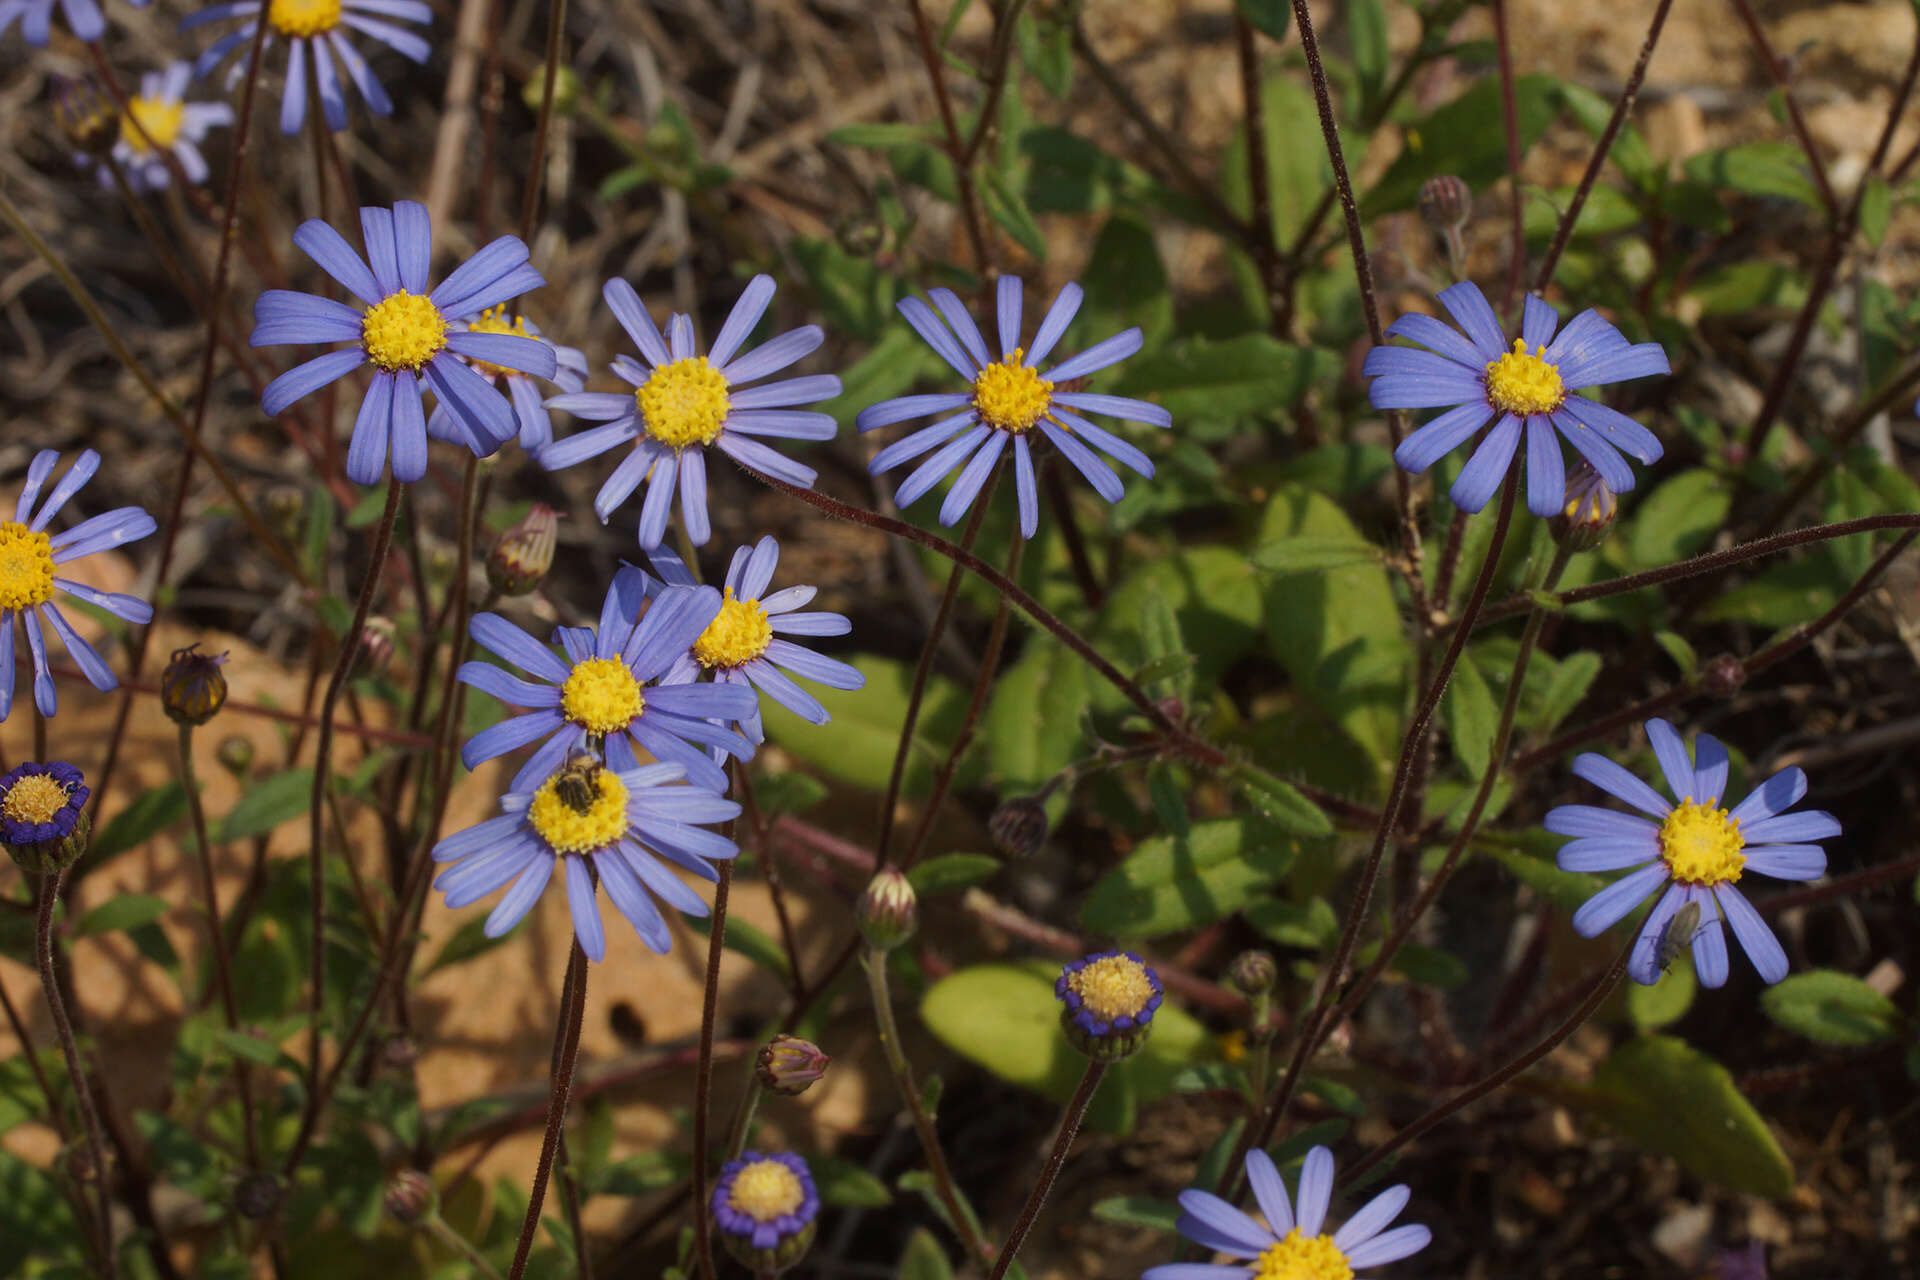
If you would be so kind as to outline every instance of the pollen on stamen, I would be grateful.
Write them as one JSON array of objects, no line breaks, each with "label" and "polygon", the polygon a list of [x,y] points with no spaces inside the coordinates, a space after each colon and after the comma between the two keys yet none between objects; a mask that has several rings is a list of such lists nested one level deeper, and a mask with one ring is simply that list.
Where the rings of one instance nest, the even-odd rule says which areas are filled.
[{"label": "pollen on stamen", "polygon": [[1676,880],[1698,885],[1737,882],[1745,865],[1744,842],[1738,823],[1727,811],[1708,804],[1695,803],[1689,796],[1662,821],[1658,837],[1663,859]]},{"label": "pollen on stamen", "polygon": [[640,420],[649,437],[674,449],[709,444],[718,437],[726,421],[730,406],[728,381],[703,355],[678,360],[657,368],[634,393]]},{"label": "pollen on stamen", "polygon": [[568,776],[564,769],[543,783],[528,806],[528,822],[538,836],[557,854],[582,854],[614,846],[628,830],[630,824],[626,810],[629,792],[616,774],[603,769],[594,770],[590,779],[591,799],[584,810],[575,806],[577,798],[563,793],[562,783]]},{"label": "pollen on stamen", "polygon": [[267,24],[277,33],[288,38],[311,37],[329,32],[339,25],[342,17],[341,0],[270,0],[267,13]]},{"label": "pollen on stamen", "polygon": [[1016,349],[1006,354],[1003,361],[987,364],[975,378],[972,406],[985,425],[1016,434],[1030,430],[1047,414],[1051,406],[1054,384],[1041,378],[1038,373],[1023,363],[1024,350]]},{"label": "pollen on stamen", "polygon": [[1549,413],[1559,408],[1565,399],[1565,388],[1558,369],[1545,359],[1545,346],[1538,346],[1534,354],[1528,354],[1524,340],[1515,339],[1512,351],[1486,365],[1486,389],[1489,402],[1493,407],[1518,416],[1529,416]]},{"label": "pollen on stamen", "polygon": [[363,321],[363,346],[370,362],[388,373],[404,371],[416,372],[444,347],[447,328],[446,319],[428,297],[400,290],[368,308]]},{"label": "pollen on stamen", "polygon": [[145,155],[149,150],[149,140],[154,148],[172,148],[182,132],[185,116],[185,103],[139,97],[131,100],[120,127],[120,139],[136,154]]},{"label": "pollen on stamen", "polygon": [[31,531],[26,525],[12,521],[0,522],[0,609],[20,610],[46,603],[53,596],[55,567],[48,533]]},{"label": "pollen on stamen", "polygon": [[577,664],[562,686],[561,710],[568,720],[593,734],[602,736],[626,729],[645,707],[639,684],[626,664],[616,659],[588,658]]},{"label": "pollen on stamen", "polygon": [[732,668],[740,666],[764,654],[773,637],[770,619],[759,601],[735,599],[731,588],[725,588],[721,611],[692,645],[693,656],[706,668]]}]

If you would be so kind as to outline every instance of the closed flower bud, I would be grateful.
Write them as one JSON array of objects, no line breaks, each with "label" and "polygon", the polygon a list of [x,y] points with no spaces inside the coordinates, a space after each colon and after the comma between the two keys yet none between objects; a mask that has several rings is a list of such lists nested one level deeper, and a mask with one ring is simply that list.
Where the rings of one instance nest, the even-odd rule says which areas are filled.
[{"label": "closed flower bud", "polygon": [[876,949],[885,950],[899,946],[912,936],[917,926],[917,896],[908,878],[896,868],[887,867],[874,876],[858,903],[856,911],[858,924],[865,940]]},{"label": "closed flower bud", "polygon": [[266,519],[272,530],[284,540],[294,540],[299,536],[305,509],[305,496],[301,490],[290,486],[278,486],[268,491],[261,505]]},{"label": "closed flower bud", "polygon": [[415,1225],[437,1208],[437,1189],[431,1178],[423,1172],[412,1169],[404,1169],[393,1175],[384,1189],[382,1199],[386,1212],[403,1225]]},{"label": "closed flower bud", "polygon": [[21,870],[37,875],[53,874],[72,865],[86,852],[91,828],[84,809],[90,793],[78,768],[62,762],[38,763],[23,763],[0,777],[0,840]]},{"label": "closed flower bud", "polygon": [[1017,797],[1000,805],[989,818],[989,832],[997,847],[1010,857],[1027,857],[1038,851],[1044,843],[1049,831],[1049,821],[1043,804],[1030,797]]},{"label": "closed flower bud", "polygon": [[226,653],[201,654],[196,643],[174,652],[161,677],[160,690],[163,707],[167,715],[177,723],[194,726],[204,725],[220,710],[229,692],[226,680],[220,669],[227,661]]},{"label": "closed flower bud", "polygon": [[1606,539],[1617,517],[1618,509],[1617,497],[1590,464],[1582,460],[1568,473],[1563,510],[1550,521],[1550,528],[1558,546],[1569,552],[1589,551]]},{"label": "closed flower bud", "polygon": [[367,619],[361,631],[359,647],[353,666],[355,676],[377,676],[386,672],[395,652],[396,628],[390,619],[377,615]]},{"label": "closed flower bud", "polygon": [[282,1184],[275,1175],[262,1171],[249,1171],[240,1177],[234,1189],[233,1204],[235,1213],[244,1220],[263,1221],[271,1217],[280,1205],[283,1194]]},{"label": "closed flower bud", "polygon": [[254,760],[254,747],[250,739],[238,734],[227,737],[221,741],[217,749],[217,758],[220,764],[238,780],[244,780],[251,770]]},{"label": "closed flower bud", "polygon": [[1277,979],[1277,968],[1273,957],[1265,951],[1248,950],[1235,957],[1228,969],[1228,980],[1236,990],[1250,998],[1261,996],[1271,991]]},{"label": "closed flower bud", "polygon": [[486,566],[489,584],[503,596],[520,596],[532,592],[550,571],[555,557],[557,538],[557,516],[549,506],[536,503],[524,519],[501,534],[488,555]]},{"label": "closed flower bud", "polygon": [[[564,65],[558,68],[553,91],[552,110],[559,115],[570,115],[579,101],[580,79],[577,73]],[[523,102],[530,111],[539,113],[545,96],[545,66],[537,67],[524,85]]]},{"label": "closed flower bud", "polygon": [[760,1050],[756,1062],[756,1076],[761,1086],[771,1092],[787,1096],[797,1096],[824,1077],[832,1059],[812,1042],[787,1034],[778,1034]]},{"label": "closed flower bud", "polygon": [[120,134],[119,114],[109,102],[105,100],[90,80],[75,80],[55,75],[52,82],[54,116],[65,139],[76,151],[95,158],[103,158],[112,152]]},{"label": "closed flower bud", "polygon": [[1700,670],[1699,681],[1702,691],[1714,697],[1730,698],[1742,689],[1747,679],[1746,667],[1740,659],[1730,654],[1721,654],[1707,661]]},{"label": "closed flower bud", "polygon": [[1473,202],[1472,192],[1464,180],[1455,175],[1443,174],[1427,180],[1420,188],[1418,202],[1419,214],[1428,227],[1438,234],[1457,233],[1471,217]]}]

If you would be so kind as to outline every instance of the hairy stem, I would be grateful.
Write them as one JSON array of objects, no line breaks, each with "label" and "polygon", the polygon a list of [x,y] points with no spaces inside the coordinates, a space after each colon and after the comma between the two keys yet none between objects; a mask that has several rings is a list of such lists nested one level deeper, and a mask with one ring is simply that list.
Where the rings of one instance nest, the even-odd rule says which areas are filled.
[{"label": "hairy stem", "polygon": [[1063,1110],[1053,1143],[1042,1171],[994,1264],[990,1280],[1002,1280],[1039,1214],[1060,1170],[1064,1165],[1085,1113],[1106,1070],[1106,1063],[1095,1060],[1089,1062],[1076,1091]]}]

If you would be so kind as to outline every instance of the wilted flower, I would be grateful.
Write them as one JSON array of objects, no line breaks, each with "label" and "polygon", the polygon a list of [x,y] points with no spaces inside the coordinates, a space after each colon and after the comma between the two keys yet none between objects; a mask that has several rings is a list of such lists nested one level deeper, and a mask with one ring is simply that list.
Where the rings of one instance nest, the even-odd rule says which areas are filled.
[{"label": "wilted flower", "polygon": [[44,876],[73,865],[86,851],[91,829],[84,810],[90,793],[78,768],[63,762],[20,764],[0,778],[0,840],[21,870]]}]

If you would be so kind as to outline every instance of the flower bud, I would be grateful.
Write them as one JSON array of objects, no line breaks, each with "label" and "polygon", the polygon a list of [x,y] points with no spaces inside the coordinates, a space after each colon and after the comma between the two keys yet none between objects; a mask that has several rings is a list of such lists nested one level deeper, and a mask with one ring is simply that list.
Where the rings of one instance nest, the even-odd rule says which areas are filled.
[{"label": "flower bud", "polygon": [[402,1225],[415,1225],[437,1208],[437,1187],[428,1175],[416,1169],[403,1169],[392,1176],[383,1190],[382,1203],[387,1213]]},{"label": "flower bud", "polygon": [[1713,697],[1731,698],[1742,689],[1747,679],[1746,666],[1740,659],[1730,654],[1721,654],[1707,661],[1702,667],[1699,674],[1699,685],[1702,691]]},{"label": "flower bud", "polygon": [[1163,999],[1163,988],[1156,974],[1135,953],[1107,950],[1064,965],[1056,984],[1056,995],[1062,1004],[1062,1029],[1075,1048],[1095,1061],[1113,1062],[1131,1055],[1149,1039],[1152,1019]]},{"label": "flower bud", "polygon": [[1017,797],[1002,804],[992,812],[988,825],[989,832],[997,847],[1009,857],[1027,857],[1038,851],[1044,844],[1050,826],[1044,805],[1032,797]]},{"label": "flower bud", "polygon": [[1558,547],[1574,553],[1590,550],[1605,540],[1618,515],[1617,497],[1588,462],[1580,461],[1567,476],[1563,511],[1551,519],[1550,528]]},{"label": "flower bud", "polygon": [[536,503],[523,520],[503,532],[493,546],[486,562],[488,580],[493,589],[505,596],[520,596],[532,592],[550,571],[555,557],[557,538],[557,516],[549,506]]},{"label": "flower bud", "polygon": [[65,140],[78,152],[99,159],[111,154],[120,134],[119,113],[98,91],[91,79],[76,80],[56,75],[52,79],[53,109],[55,119]]},{"label": "flower bud", "polygon": [[276,486],[266,494],[261,504],[265,518],[273,532],[286,541],[295,540],[299,535],[307,501],[302,491],[291,486]]},{"label": "flower bud", "polygon": [[776,1273],[793,1266],[804,1256],[814,1237],[819,1198],[807,1164],[801,1157],[787,1152],[768,1153],[749,1152],[723,1165],[709,1202],[712,1218],[725,1249],[756,1274]]},{"label": "flower bud", "polygon": [[220,764],[238,780],[244,780],[250,772],[254,761],[254,746],[249,738],[236,734],[227,737],[221,741],[217,749],[217,758]]},{"label": "flower bud", "polygon": [[899,946],[912,936],[917,926],[917,896],[908,878],[896,868],[886,867],[873,877],[857,905],[856,916],[863,937],[875,949],[886,950]]},{"label": "flower bud", "polygon": [[161,677],[160,691],[163,708],[168,716],[177,723],[192,726],[204,725],[220,710],[227,697],[228,685],[220,667],[228,661],[226,653],[200,654],[196,643],[174,652]]},{"label": "flower bud", "polygon": [[393,658],[397,633],[394,623],[386,617],[377,615],[367,618],[361,632],[359,646],[353,665],[353,673],[356,677],[375,676],[385,673]]},{"label": "flower bud", "polygon": [[1258,950],[1248,950],[1235,957],[1228,969],[1228,981],[1233,988],[1250,999],[1270,993],[1277,979],[1277,966],[1271,954]]},{"label": "flower bud", "polygon": [[43,876],[56,873],[72,865],[87,851],[91,827],[84,809],[90,793],[78,768],[64,762],[28,763],[19,765],[0,778],[0,841],[18,866],[27,873]]},{"label": "flower bud", "polygon": [[[577,105],[580,89],[580,76],[570,68],[562,66],[557,69],[557,77],[554,85],[552,108],[556,115],[569,115]],[[545,96],[546,67],[542,65],[536,68],[524,84],[523,101],[528,110],[539,113]]]},{"label": "flower bud", "polygon": [[1471,190],[1463,179],[1450,173],[1430,178],[1421,186],[1418,197],[1419,213],[1426,225],[1437,234],[1457,233],[1472,216],[1473,198]]},{"label": "flower bud", "polygon": [[244,1220],[263,1221],[271,1217],[280,1205],[284,1190],[279,1179],[271,1173],[256,1170],[247,1172],[238,1180],[233,1193],[233,1211]]},{"label": "flower bud", "polygon": [[776,1036],[759,1051],[756,1062],[756,1077],[761,1086],[771,1092],[786,1096],[797,1096],[824,1077],[832,1059],[816,1045],[804,1039],[783,1033]]}]

